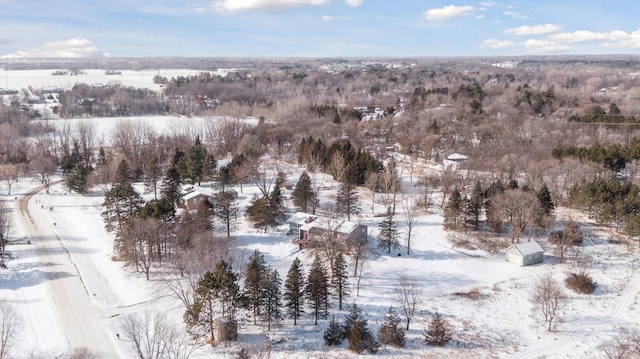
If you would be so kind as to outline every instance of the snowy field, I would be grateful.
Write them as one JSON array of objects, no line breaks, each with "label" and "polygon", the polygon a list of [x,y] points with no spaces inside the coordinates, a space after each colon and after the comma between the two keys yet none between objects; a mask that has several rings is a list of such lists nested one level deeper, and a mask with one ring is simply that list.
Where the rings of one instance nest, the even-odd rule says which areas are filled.
[{"label": "snowy field", "polygon": [[[158,75],[169,79],[180,76],[192,76],[197,75],[203,71],[183,69],[166,69],[144,70],[137,71],[133,70],[122,70],[119,74],[107,75],[104,70],[95,69],[83,70],[83,73],[76,75],[64,74],[66,75],[53,75],[52,73],[56,71],[67,71],[70,69],[24,70],[8,70],[0,69],[0,88],[19,90],[30,87],[37,89],[49,87],[58,87],[62,89],[69,89],[78,83],[85,83],[90,85],[97,84],[107,85],[113,82],[115,82],[127,87],[147,88],[154,91],[159,91],[162,85],[153,83],[153,78]],[[214,74],[226,75],[231,70],[227,69],[221,69],[214,71],[210,71]]]},{"label": "snowy field", "polygon": [[[416,277],[424,291],[418,311],[407,334],[407,347],[402,349],[383,346],[376,356],[392,358],[605,358],[598,345],[616,339],[623,330],[636,330],[640,321],[638,302],[640,275],[636,244],[627,245],[613,241],[614,236],[577,213],[561,208],[556,212],[559,220],[571,218],[579,222],[587,236],[580,253],[591,259],[586,271],[599,285],[592,295],[580,295],[567,290],[568,303],[560,312],[560,320],[553,332],[547,332],[529,298],[537,279],[550,272],[559,281],[577,270],[573,261],[560,264],[553,255],[553,247],[543,239],[542,244],[547,250],[544,263],[527,267],[519,267],[504,260],[504,254],[489,254],[480,250],[455,248],[443,226],[442,212],[436,205],[420,213],[413,235],[411,255],[406,255],[406,247],[391,252],[377,251],[369,256],[358,297],[353,287],[347,302],[362,306],[370,327],[376,333],[389,306],[396,305],[392,292],[400,273]],[[62,358],[70,354],[74,339],[83,334],[64,332],[63,323],[70,315],[82,318],[107,334],[97,340],[106,352],[116,352],[119,358],[135,358],[129,342],[115,338],[124,317],[145,311],[166,313],[179,326],[184,309],[177,300],[169,295],[161,273],[165,268],[152,270],[151,281],[112,259],[113,235],[106,232],[100,214],[103,197],[71,194],[59,184],[53,186],[50,194],[39,191],[28,203],[33,222],[25,220],[18,210],[19,199],[40,185],[35,178],[22,178],[12,187],[10,197],[4,182],[0,182],[0,194],[9,203],[13,218],[10,249],[15,257],[0,274],[0,299],[15,307],[22,320],[18,343],[11,351],[14,358]],[[197,348],[192,358],[232,358],[243,346],[252,353],[264,352],[268,339],[273,344],[270,358],[356,358],[346,348],[346,343],[336,348],[323,347],[322,336],[327,320],[315,326],[308,312],[295,328],[289,318],[267,334],[261,326],[254,326],[248,317],[240,323],[238,342]],[[292,244],[284,226],[265,234],[252,228],[242,216],[233,234],[235,251],[247,254],[258,248],[265,256],[268,264],[284,278],[293,258],[300,257],[308,268],[313,256]],[[427,347],[421,333],[437,310],[454,326],[454,340],[443,348]],[[370,192],[363,189],[360,193],[364,213],[356,220],[368,226],[370,243],[375,249],[379,223],[385,206],[377,201],[372,212]],[[11,77],[15,71],[0,72],[0,83],[12,81],[7,87],[64,85],[62,77],[26,72],[18,79]],[[83,307],[60,309],[58,283],[74,288],[67,295],[86,297]],[[241,211],[246,207],[257,188],[246,185],[237,189]],[[161,128],[170,129],[172,121],[195,121],[199,120],[151,117],[137,120],[162,122]],[[131,74],[131,85],[136,78],[150,86],[157,71]],[[114,119],[93,119],[105,139]],[[288,170],[287,182],[295,184],[302,169],[293,163]],[[322,205],[330,204],[335,196],[330,189],[321,193]],[[322,176],[322,187],[335,188],[337,184],[327,176]],[[32,225],[42,234],[36,238],[29,237]],[[344,313],[332,307],[331,311],[341,320]],[[475,299],[459,294],[478,291]],[[84,80],[81,76],[73,76],[68,81]],[[86,82],[105,82],[97,77]],[[405,178],[405,187],[410,187],[409,179]],[[288,201],[289,212],[295,211]],[[401,232],[405,222],[400,221]]]}]

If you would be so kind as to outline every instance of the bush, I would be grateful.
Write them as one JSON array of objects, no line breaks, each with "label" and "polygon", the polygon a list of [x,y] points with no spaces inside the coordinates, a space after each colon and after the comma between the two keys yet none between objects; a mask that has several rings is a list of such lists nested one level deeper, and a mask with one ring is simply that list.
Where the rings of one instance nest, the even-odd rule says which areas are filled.
[{"label": "bush", "polygon": [[343,335],[342,328],[339,322],[333,316],[329,323],[328,328],[324,331],[323,336],[324,341],[325,345],[330,346],[336,346],[341,344],[343,340]]},{"label": "bush", "polygon": [[590,276],[585,273],[571,273],[565,280],[565,285],[572,290],[579,293],[584,294],[590,294],[594,292],[597,286]]},{"label": "bush", "polygon": [[436,312],[436,313],[429,324],[429,327],[424,330],[423,335],[427,344],[437,346],[443,346],[452,340],[452,334],[450,326],[447,320],[442,317],[442,315]]}]

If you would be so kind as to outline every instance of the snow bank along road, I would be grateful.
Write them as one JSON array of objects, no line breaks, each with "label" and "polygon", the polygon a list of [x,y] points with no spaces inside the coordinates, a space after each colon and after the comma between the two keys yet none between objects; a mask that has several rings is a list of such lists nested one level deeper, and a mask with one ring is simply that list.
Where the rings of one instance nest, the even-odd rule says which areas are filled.
[{"label": "snow bank along road", "polygon": [[[100,358],[121,358],[114,343],[114,338],[105,325],[105,312],[92,301],[82,281],[80,274],[71,257],[54,232],[54,224],[48,222],[40,216],[32,215],[32,210],[36,205],[31,197],[42,189],[38,188],[28,192],[25,196],[19,199],[19,214],[23,223],[28,236],[37,248],[42,263],[55,263],[55,265],[43,266],[42,270],[47,276],[46,286],[57,313],[52,313],[61,323],[67,343],[64,343],[70,353],[75,350],[84,348]],[[63,273],[68,275],[59,275]]]}]

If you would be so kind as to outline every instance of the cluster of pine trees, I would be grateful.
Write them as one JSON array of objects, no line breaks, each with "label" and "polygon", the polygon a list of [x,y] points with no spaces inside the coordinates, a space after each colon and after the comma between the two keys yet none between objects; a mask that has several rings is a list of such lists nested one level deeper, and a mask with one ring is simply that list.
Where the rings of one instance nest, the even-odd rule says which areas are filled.
[{"label": "cluster of pine trees", "polygon": [[602,223],[610,225],[630,235],[636,236],[640,234],[640,188],[634,184],[614,179],[610,180],[597,179],[590,182],[576,184],[570,191],[568,200],[570,205],[585,211]]},{"label": "cluster of pine trees", "polygon": [[[353,147],[349,141],[344,139],[333,142],[328,148],[320,139],[316,140],[312,136],[301,139],[298,155],[298,163],[306,165],[311,168],[318,166],[321,171],[331,174],[336,180],[357,185],[364,185],[366,180],[371,173],[380,173],[383,169],[382,163],[367,152]],[[346,168],[336,168],[334,158],[341,156]]]},{"label": "cluster of pine trees", "polygon": [[607,169],[613,171],[614,174],[624,169],[627,164],[635,160],[640,160],[640,139],[633,139],[630,144],[625,146],[617,145],[606,145],[596,144],[592,146],[586,147],[569,146],[561,149],[554,149],[552,152],[553,157],[559,159],[566,157],[574,157],[582,161],[590,161],[601,164]]},{"label": "cluster of pine trees", "polygon": [[634,116],[625,116],[621,114],[621,111],[617,104],[613,102],[609,104],[608,111],[599,105],[595,105],[587,110],[583,115],[573,115],[568,118],[568,121],[573,122],[598,123],[610,123],[614,124],[619,123],[638,123],[638,119]]},{"label": "cluster of pine trees", "polygon": [[304,270],[302,263],[298,258],[294,259],[283,283],[278,271],[269,267],[263,254],[256,249],[251,256],[244,270],[244,284],[241,283],[229,264],[223,260],[218,262],[214,270],[205,272],[198,281],[193,302],[187,309],[183,318],[193,332],[207,335],[214,339],[214,321],[221,317],[233,321],[239,309],[248,309],[255,325],[260,319],[270,331],[272,325],[278,324],[286,317],[292,319],[295,326],[305,310],[310,310],[315,324],[321,319],[328,316],[330,306],[337,301],[337,306],[341,310],[344,302],[349,295],[347,264],[342,254],[337,255],[328,268],[318,256],[312,263],[307,275]]}]

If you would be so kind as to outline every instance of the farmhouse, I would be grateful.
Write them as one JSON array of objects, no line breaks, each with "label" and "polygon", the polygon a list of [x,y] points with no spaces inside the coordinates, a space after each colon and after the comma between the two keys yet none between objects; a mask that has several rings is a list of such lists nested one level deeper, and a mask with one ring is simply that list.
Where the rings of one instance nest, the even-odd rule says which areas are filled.
[{"label": "farmhouse", "polygon": [[505,256],[506,260],[520,266],[526,266],[543,262],[543,256],[544,250],[537,242],[533,241],[531,242],[521,243],[515,244],[506,249]]},{"label": "farmhouse", "polygon": [[349,243],[362,242],[367,240],[367,226],[350,221],[323,217],[302,212],[298,212],[291,217],[286,221],[289,225],[289,235],[294,237],[293,243],[300,245],[302,247],[316,247],[323,246],[328,238],[339,239],[346,248]]}]

